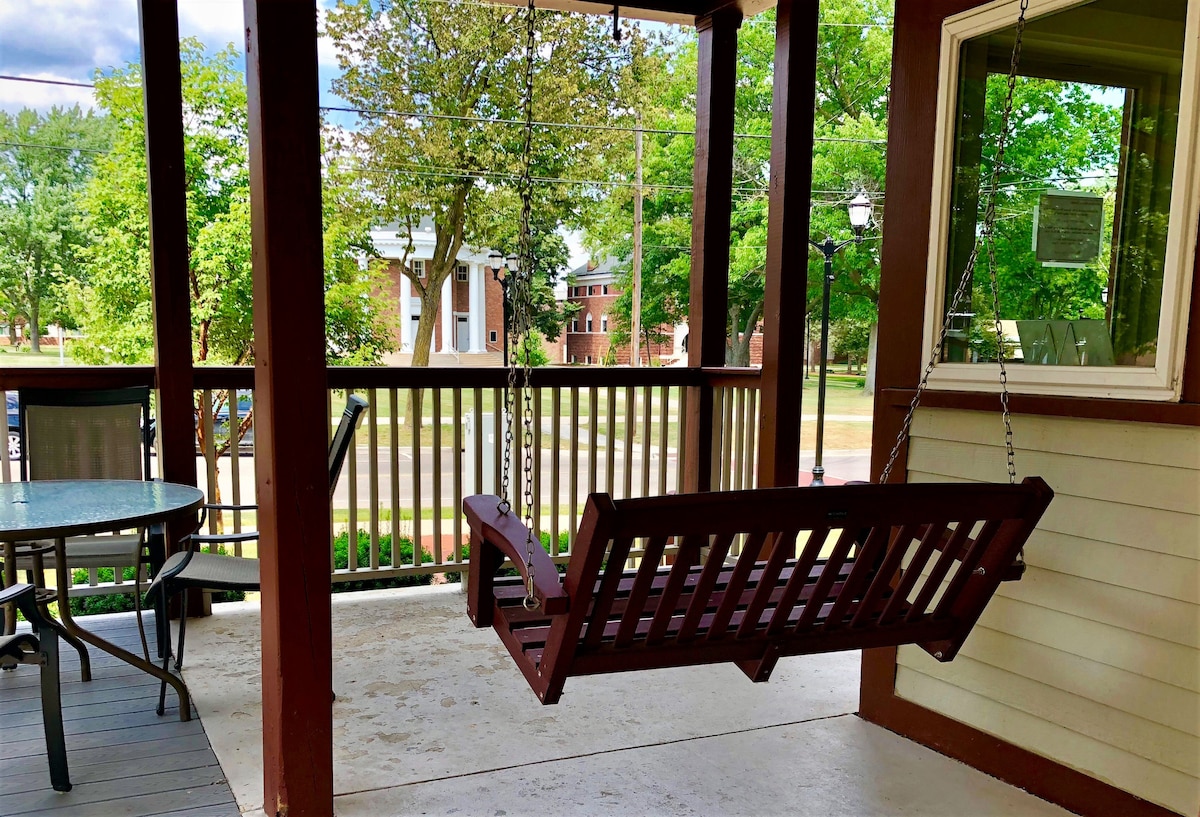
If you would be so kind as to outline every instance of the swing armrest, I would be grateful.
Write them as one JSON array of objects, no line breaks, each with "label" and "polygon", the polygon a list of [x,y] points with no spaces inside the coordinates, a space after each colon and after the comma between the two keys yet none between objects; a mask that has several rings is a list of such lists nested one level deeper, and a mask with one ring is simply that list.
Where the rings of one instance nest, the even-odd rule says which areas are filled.
[{"label": "swing armrest", "polygon": [[[463,502],[464,511],[470,528],[488,545],[494,547],[510,559],[524,580],[528,581],[527,555],[526,546],[529,535],[528,529],[514,513],[502,514],[497,508],[500,501],[498,497],[490,495],[478,495],[465,498]],[[568,596],[561,582],[554,562],[536,537],[530,553],[534,576],[535,594],[541,603],[543,612],[548,615],[558,615],[568,611]]]}]

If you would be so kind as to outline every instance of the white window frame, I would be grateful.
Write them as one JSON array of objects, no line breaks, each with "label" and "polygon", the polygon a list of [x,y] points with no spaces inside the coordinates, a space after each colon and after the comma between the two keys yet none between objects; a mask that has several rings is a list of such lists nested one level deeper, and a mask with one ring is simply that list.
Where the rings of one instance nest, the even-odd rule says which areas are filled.
[{"label": "white window frame", "polygon": [[608,319],[606,314],[602,314],[600,320],[600,333],[607,333],[608,329]]},{"label": "white window frame", "polygon": [[489,343],[498,343],[499,335],[498,331],[493,329],[494,330],[489,330]]},{"label": "white window frame", "polygon": [[455,266],[455,280],[458,282],[469,282],[469,266],[466,264],[460,263]]},{"label": "white window frame", "polygon": [[422,279],[426,277],[425,260],[423,259],[412,259],[411,262],[413,272],[417,278]]},{"label": "white window frame", "polygon": [[586,316],[585,325],[586,329],[585,330],[586,333],[593,333],[593,317],[590,312]]},{"label": "white window frame", "polygon": [[[1186,15],[1179,126],[1173,172],[1168,236],[1155,367],[1007,366],[1009,390],[1031,394],[1177,402],[1180,398],[1190,296],[1200,218],[1200,75],[1200,0],[1189,0]],[[953,173],[959,61],[963,41],[1012,26],[1018,17],[1019,0],[1002,0],[947,18],[943,21],[934,163],[934,178],[925,305],[923,349],[927,355],[940,331],[945,311],[944,298]],[[937,363],[928,381],[931,388],[960,391],[999,391],[999,364],[961,363]],[[1028,19],[1086,4],[1092,0],[1031,0]]]}]

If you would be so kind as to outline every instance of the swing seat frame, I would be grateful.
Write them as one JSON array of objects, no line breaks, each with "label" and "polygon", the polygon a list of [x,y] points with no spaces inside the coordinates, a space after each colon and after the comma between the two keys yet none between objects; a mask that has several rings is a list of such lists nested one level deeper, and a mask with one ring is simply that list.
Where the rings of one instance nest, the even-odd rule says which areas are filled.
[{"label": "swing seat frame", "polygon": [[[754,682],[767,681],[779,657],[852,649],[916,644],[942,662],[955,656],[1050,503],[1054,493],[1040,477],[1028,477],[1020,484],[865,484],[720,492],[619,500],[593,493],[588,499],[564,577],[541,546],[526,550],[530,534],[514,512],[502,513],[496,496],[478,495],[463,500],[471,532],[468,613],[476,627],[494,627],[538,698],[545,704],[557,703],[567,677],[732,661]],[[535,607],[526,608],[527,557],[533,566]],[[496,577],[507,557],[521,576]]]}]

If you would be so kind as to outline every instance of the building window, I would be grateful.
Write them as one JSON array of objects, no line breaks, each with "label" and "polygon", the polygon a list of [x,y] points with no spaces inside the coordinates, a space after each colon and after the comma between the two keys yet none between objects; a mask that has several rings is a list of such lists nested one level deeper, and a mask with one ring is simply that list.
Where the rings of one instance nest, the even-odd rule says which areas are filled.
[{"label": "building window", "polygon": [[425,261],[421,259],[415,259],[411,261],[411,267],[412,271],[416,276],[418,278],[425,278]]},{"label": "building window", "polygon": [[585,359],[586,364],[590,365],[592,362],[592,358],[589,354]]},{"label": "building window", "polygon": [[608,329],[608,320],[606,314],[602,314],[600,321],[600,331],[603,333],[607,333]]},{"label": "building window", "polygon": [[573,318],[571,322],[571,333],[579,333],[579,323],[578,318]]},{"label": "building window", "polygon": [[498,334],[497,330],[489,330],[489,342],[494,343],[498,343]]},{"label": "building window", "polygon": [[[1196,107],[1180,102],[1196,98],[1197,75],[1184,76],[1185,50],[1197,41],[1197,15],[1188,23],[1188,0],[1168,0],[1161,5],[1046,0],[1043,14],[1028,21],[1016,86],[1018,98],[1037,99],[1038,116],[1015,116],[996,208],[1002,213],[996,232],[1001,331],[996,333],[987,264],[980,264],[969,291],[950,316],[941,360],[930,382],[941,388],[998,388],[997,358],[1005,353],[1010,388],[1028,393],[1119,396],[1131,399],[1177,399],[1182,367],[1180,315],[1187,315],[1187,276],[1193,260],[1200,201],[1193,193],[1200,185]],[[994,160],[1019,1],[1013,0],[948,18],[945,23],[938,141],[944,158],[934,184],[934,213],[943,213],[930,253],[930,290],[942,294],[927,305],[925,349],[931,348],[971,255],[984,216],[980,201]],[[1087,133],[1085,150],[1037,151],[1047,140],[1048,122],[1069,133]],[[1143,44],[1155,42],[1153,60],[1144,53]]]},{"label": "building window", "polygon": [[593,317],[589,312],[586,317],[586,333],[593,333]]},{"label": "building window", "polygon": [[469,269],[467,264],[458,264],[455,271],[456,281],[461,282],[468,282]]},{"label": "building window", "polygon": [[570,358],[570,363],[574,365],[577,361],[577,359],[575,355],[571,355]]},{"label": "building window", "polygon": [[602,288],[602,294],[604,295],[608,295],[609,293],[609,285],[603,285]]}]

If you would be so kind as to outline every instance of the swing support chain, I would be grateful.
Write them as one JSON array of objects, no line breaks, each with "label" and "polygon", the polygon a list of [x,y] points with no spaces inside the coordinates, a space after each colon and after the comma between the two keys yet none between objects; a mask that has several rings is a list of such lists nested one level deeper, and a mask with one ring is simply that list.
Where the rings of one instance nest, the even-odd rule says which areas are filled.
[{"label": "swing support chain", "polygon": [[[986,249],[993,313],[994,329],[997,335],[1001,407],[1005,429],[1006,458],[1009,483],[1016,484],[1016,472],[1008,386],[998,286],[995,241],[996,202],[1008,139],[1029,0],[1021,0],[1007,82],[997,149],[985,194],[985,211],[979,234],[942,321],[941,328],[901,427],[879,480],[881,484],[887,482],[904,443],[908,440],[913,418],[928,384],[928,380],[941,356],[950,325],[950,316],[956,313],[971,287],[982,250]],[[1023,556],[1017,559],[1023,564]]]},{"label": "swing support chain", "polygon": [[521,209],[519,227],[518,270],[510,270],[509,300],[514,306],[509,332],[509,359],[505,361],[507,368],[507,383],[505,391],[505,414],[504,460],[498,511],[506,516],[513,508],[510,496],[513,461],[513,447],[516,437],[517,389],[521,390],[521,419],[523,514],[527,534],[525,567],[526,587],[525,608],[532,610],[539,605],[535,592],[533,496],[533,395],[531,387],[532,351],[529,339],[532,328],[531,302],[534,260],[531,234],[532,186],[533,85],[536,52],[535,7],[534,0],[527,0],[525,30],[522,167],[518,183]]}]

